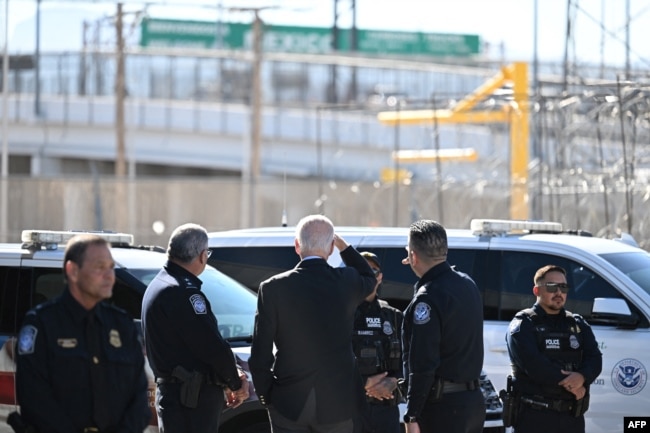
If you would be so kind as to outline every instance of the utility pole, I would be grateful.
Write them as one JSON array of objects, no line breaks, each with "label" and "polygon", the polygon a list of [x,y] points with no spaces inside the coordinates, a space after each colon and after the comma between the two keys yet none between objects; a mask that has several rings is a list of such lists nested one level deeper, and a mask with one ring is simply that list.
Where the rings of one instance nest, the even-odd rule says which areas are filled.
[{"label": "utility pole", "polygon": [[115,174],[117,178],[124,178],[126,174],[125,141],[124,109],[125,95],[125,71],[124,50],[123,27],[123,18],[122,3],[117,3],[116,30],[116,77],[115,88],[116,100],[115,115],[116,141],[117,147],[116,151]]},{"label": "utility pole", "polygon": [[629,81],[630,79],[631,66],[630,59],[630,23],[631,19],[630,12],[630,0],[626,0],[626,14],[625,37],[625,79]]},{"label": "utility pole", "polygon": [[40,63],[41,55],[40,43],[41,11],[41,0],[37,0],[36,20],[35,51],[35,98],[34,113],[36,118],[40,118],[41,114],[41,92],[40,83],[41,61]]},{"label": "utility pole", "polygon": [[253,34],[251,47],[253,55],[251,71],[251,87],[250,100],[251,105],[250,128],[250,156],[247,179],[248,187],[248,212],[247,227],[256,227],[257,187],[261,172],[261,141],[262,119],[262,99],[261,73],[263,50],[263,26],[264,24],[259,15],[261,11],[270,7],[259,7],[257,8],[233,8],[229,10],[244,12],[249,11],[254,13],[254,19],[252,25]]},{"label": "utility pole", "polygon": [[253,55],[251,97],[251,158],[250,162],[251,168],[251,179],[249,215],[249,227],[256,227],[256,220],[257,185],[260,176],[261,128],[262,121],[261,114],[262,97],[261,76],[262,52],[262,29],[263,23],[259,16],[259,9],[254,10],[253,35]]},{"label": "utility pole", "polygon": [[[336,104],[338,102],[337,89],[337,84],[338,80],[337,73],[337,66],[334,62],[330,67],[330,83],[328,89],[327,101],[332,104]],[[338,49],[339,41],[338,18],[338,0],[334,0],[334,20],[332,30],[332,51],[335,53]]]},{"label": "utility pole", "polygon": [[568,88],[569,62],[569,44],[572,33],[571,10],[571,0],[567,0],[567,10],[566,23],[565,44],[564,48],[563,71],[563,92],[567,93],[566,92]]},{"label": "utility pole", "polygon": [[4,23],[4,40],[2,70],[2,106],[3,110],[2,123],[2,152],[0,166],[0,242],[8,242],[8,150],[8,74],[9,68],[8,41],[9,33],[8,29],[9,13],[9,0],[5,0]]},{"label": "utility pole", "polygon": [[89,22],[86,20],[84,20],[82,26],[82,50],[81,54],[78,87],[78,92],[79,96],[86,96],[86,75],[87,73],[86,60],[88,48],[88,33],[90,26]]},{"label": "utility pole", "polygon": [[123,26],[123,3],[117,3],[117,13],[115,25],[116,31],[116,68],[115,91],[115,123],[116,145],[115,175],[116,197],[115,209],[116,213],[116,231],[124,231],[127,229],[128,221],[126,185],[126,173],[125,128],[124,110],[125,100],[125,68],[124,49]]},{"label": "utility pole", "polygon": [[[358,48],[358,40],[357,17],[357,7],[356,0],[351,0],[352,18],[352,25],[350,35],[350,49],[351,53],[356,55]],[[356,103],[357,99],[358,88],[357,75],[357,67],[352,67],[352,74],[350,84],[350,89],[348,98],[350,102]]]}]

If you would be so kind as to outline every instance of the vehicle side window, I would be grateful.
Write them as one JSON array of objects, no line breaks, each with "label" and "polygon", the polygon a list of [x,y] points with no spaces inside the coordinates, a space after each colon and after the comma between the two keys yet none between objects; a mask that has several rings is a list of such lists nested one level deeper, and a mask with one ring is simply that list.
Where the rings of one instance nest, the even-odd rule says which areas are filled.
[{"label": "vehicle side window", "polygon": [[[401,263],[406,256],[406,250],[402,247],[390,247],[388,248],[363,248],[362,251],[369,251],[377,255],[382,265],[383,281],[379,296],[393,306],[403,311],[412,299],[413,295],[414,284],[419,280],[410,267]],[[455,269],[472,277],[485,297],[483,290],[486,268],[485,263],[487,251],[465,250],[449,250],[448,261]],[[498,293],[493,296],[498,297]]]},{"label": "vehicle side window", "polygon": [[369,251],[377,255],[380,261],[383,275],[383,281],[379,293],[379,297],[387,302],[394,307],[403,311],[409,304],[413,296],[414,290],[414,284],[419,280],[413,272],[409,265],[402,264],[402,260],[406,257],[407,253],[404,247],[393,247],[391,248],[362,248],[361,251]]},{"label": "vehicle side window", "polygon": [[63,292],[65,285],[63,274],[61,269],[45,268],[33,268],[35,282],[34,295],[32,303],[32,306],[37,305],[47,300],[57,297]]},{"label": "vehicle side window", "polygon": [[493,268],[488,266],[488,252],[485,250],[461,249],[450,249],[448,253],[447,262],[458,271],[466,274],[470,276],[476,284],[480,291],[483,299],[484,309],[484,320],[495,320],[498,313],[498,301],[499,295],[498,290],[490,287],[488,269],[491,273]]},{"label": "vehicle side window", "polygon": [[501,282],[502,280],[501,316],[502,320],[511,320],[517,312],[533,305],[536,299],[532,292],[534,284],[534,275],[537,269],[549,264],[559,265],[567,271],[567,282],[571,288],[569,292],[565,308],[572,312],[582,315],[587,321],[591,321],[591,312],[594,297],[622,298],[621,294],[605,280],[590,269],[575,261],[546,254],[514,252],[507,251],[502,253]]},{"label": "vehicle side window", "polygon": [[31,277],[31,271],[17,268],[19,267],[1,267],[0,272],[0,333],[12,335],[16,334],[21,324],[26,313],[32,305],[31,294],[32,290]]},{"label": "vehicle side window", "polygon": [[209,260],[209,264],[252,290],[257,291],[261,282],[276,274],[286,271],[296,266],[300,259],[292,245],[288,246],[264,247],[247,246],[243,247],[219,247],[211,248],[212,252]]},{"label": "vehicle side window", "polygon": [[18,274],[18,269],[13,267],[4,267],[0,267],[0,334],[13,334],[16,330],[16,319],[15,310],[17,298]]},{"label": "vehicle side window", "polygon": [[107,302],[124,310],[134,319],[140,319],[141,315],[142,295],[136,292],[133,288],[126,284],[118,278],[116,278],[113,288],[113,292],[112,296]]}]

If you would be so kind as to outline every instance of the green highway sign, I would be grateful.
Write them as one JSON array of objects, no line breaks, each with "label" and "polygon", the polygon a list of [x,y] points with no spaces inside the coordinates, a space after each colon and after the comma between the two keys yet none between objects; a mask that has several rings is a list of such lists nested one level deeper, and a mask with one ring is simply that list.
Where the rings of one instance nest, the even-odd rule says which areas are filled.
[{"label": "green highway sign", "polygon": [[[152,46],[205,48],[250,49],[252,42],[252,29],[250,24],[237,23],[196,21],[147,18],[143,20],[141,26],[140,45],[144,47]],[[457,57],[481,54],[481,43],[479,35],[369,30],[360,29],[357,33],[357,51],[361,53],[382,55],[452,56]],[[266,25],[264,29],[263,49],[268,52],[323,53],[332,53],[332,30],[328,28]],[[342,52],[350,52],[351,29],[339,29],[337,49]]]},{"label": "green highway sign", "polygon": [[[480,36],[476,35],[411,32],[383,31],[372,30],[358,30],[358,51],[371,54],[419,55],[442,56],[467,56],[480,54],[481,50]],[[340,38],[347,43],[350,38]]]}]

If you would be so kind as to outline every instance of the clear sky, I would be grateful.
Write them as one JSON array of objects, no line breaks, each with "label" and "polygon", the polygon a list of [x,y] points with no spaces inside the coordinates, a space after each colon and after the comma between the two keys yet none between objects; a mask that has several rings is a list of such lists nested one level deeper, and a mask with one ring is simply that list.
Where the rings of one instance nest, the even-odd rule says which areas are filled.
[{"label": "clear sky", "polygon": [[[534,54],[534,28],[537,21],[538,56],[541,61],[560,61],[564,58],[566,35],[567,0],[453,0],[357,0],[357,28],[445,33],[478,34],[488,46],[488,55],[493,59],[531,61]],[[572,35],[569,46],[569,59],[581,62],[619,66],[625,65],[626,17],[629,3],[629,17],[630,62],[636,66],[650,66],[650,47],[647,42],[650,25],[650,0],[571,0],[573,21]],[[327,27],[333,26],[334,0],[152,0],[147,8],[148,15],[153,17],[203,20],[249,22],[253,16],[249,13],[231,12],[230,7],[265,7],[260,15],[267,24]],[[80,49],[82,42],[82,23],[84,19],[94,21],[115,13],[115,3],[107,0],[61,2],[53,0],[42,0],[41,15],[41,50],[46,51]],[[34,16],[36,8],[36,0],[9,0],[9,51],[26,53],[34,50]],[[349,28],[352,21],[351,0],[339,0],[339,27]],[[143,10],[145,2],[134,0],[125,0],[125,11]],[[4,25],[5,0],[0,0],[2,7],[2,25]],[[132,43],[138,41],[131,31]],[[0,37],[4,44],[4,28]],[[535,20],[535,4],[538,12]],[[105,34],[110,35],[108,27]]]}]

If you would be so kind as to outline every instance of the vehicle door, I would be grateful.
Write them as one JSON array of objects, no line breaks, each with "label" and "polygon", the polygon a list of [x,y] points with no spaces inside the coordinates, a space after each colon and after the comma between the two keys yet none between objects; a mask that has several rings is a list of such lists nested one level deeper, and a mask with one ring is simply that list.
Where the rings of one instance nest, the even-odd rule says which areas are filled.
[{"label": "vehicle door", "polygon": [[[518,310],[531,307],[536,299],[532,292],[535,270],[549,264],[559,265],[567,271],[567,281],[571,288],[568,295],[566,309],[581,315],[591,324],[603,356],[603,370],[591,386],[591,399],[590,408],[586,415],[587,431],[596,432],[621,431],[624,416],[642,416],[650,405],[650,389],[643,389],[647,379],[647,369],[650,365],[650,354],[644,349],[649,343],[648,316],[629,298],[629,288],[624,288],[632,282],[595,255],[580,250],[565,248],[557,244],[551,254],[547,245],[539,248],[533,244],[526,244],[526,251],[510,248],[506,241],[499,246],[499,239],[491,245],[490,268],[498,278],[500,290],[498,314],[490,320],[486,319],[484,331],[485,351],[484,367],[498,390],[505,388],[505,381],[511,370],[505,339],[509,323]],[[613,324],[601,323],[590,315],[595,297],[625,299],[631,311],[640,319],[635,329],[622,329]],[[620,384],[626,380],[635,383],[627,388]]]}]

